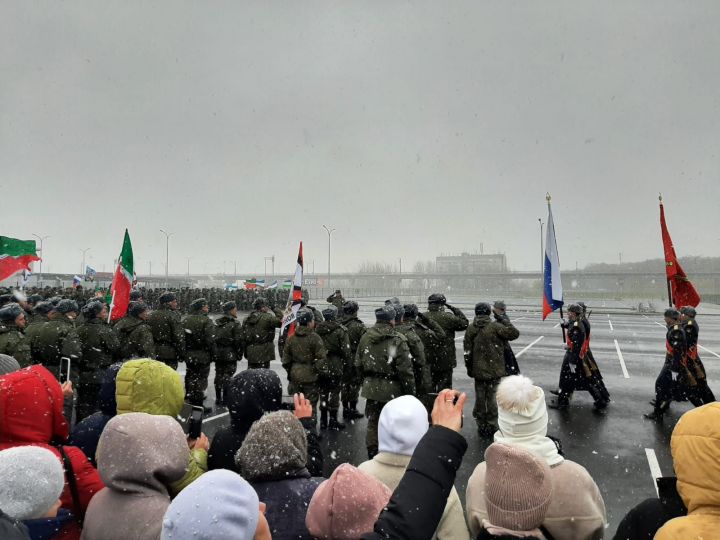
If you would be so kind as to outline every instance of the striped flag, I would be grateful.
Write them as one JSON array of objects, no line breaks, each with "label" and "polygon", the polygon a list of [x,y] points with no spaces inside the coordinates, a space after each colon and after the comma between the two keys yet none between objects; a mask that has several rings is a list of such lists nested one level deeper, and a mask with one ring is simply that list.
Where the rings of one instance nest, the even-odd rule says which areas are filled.
[{"label": "striped flag", "polygon": [[303,257],[302,242],[300,242],[296,268],[293,282],[292,291],[288,298],[288,303],[284,312],[281,328],[281,335],[289,324],[288,337],[293,336],[295,329],[295,321],[299,310],[301,306],[302,294],[303,268],[304,268]]},{"label": "striped flag", "polygon": [[108,317],[108,322],[117,320],[125,316],[128,308],[131,288],[134,280],[135,280],[133,252],[128,230],[126,228],[120,256],[118,258],[117,265],[109,293],[110,299],[110,307]]},{"label": "striped flag", "polygon": [[563,294],[560,271],[560,266],[554,224],[550,201],[550,195],[547,196],[548,212],[548,217],[546,235],[544,267],[543,284],[543,321],[552,312],[563,306]]}]

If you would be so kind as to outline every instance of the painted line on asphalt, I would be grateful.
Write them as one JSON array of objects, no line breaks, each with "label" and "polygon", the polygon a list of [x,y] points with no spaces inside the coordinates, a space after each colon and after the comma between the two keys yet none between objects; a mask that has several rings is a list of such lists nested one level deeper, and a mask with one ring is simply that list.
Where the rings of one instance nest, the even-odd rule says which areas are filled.
[{"label": "painted line on asphalt", "polygon": [[720,354],[718,354],[715,352],[700,345],[697,347],[713,355],[718,358],[720,358]]},{"label": "painted line on asphalt", "polygon": [[517,356],[515,357],[519,357],[522,355],[528,350],[544,338],[544,336],[541,336],[528,345],[515,355]]},{"label": "painted line on asphalt", "polygon": [[203,419],[203,423],[205,423],[213,421],[217,419],[224,418],[224,417],[229,415],[229,411],[226,411],[226,412],[216,415],[208,417]]},{"label": "painted line on asphalt", "polygon": [[617,353],[621,366],[624,378],[628,379],[630,378],[628,373],[626,367],[622,353],[618,343],[617,339],[615,339],[614,342]]},{"label": "painted line on asphalt", "polygon": [[519,317],[521,318],[512,319],[511,322],[514,322],[518,321],[523,320],[527,317]]},{"label": "painted line on asphalt", "polygon": [[653,486],[655,490],[657,495],[659,496],[657,484],[656,479],[662,477],[662,473],[655,453],[654,449],[650,448],[645,448],[646,455],[651,474],[653,481]]},{"label": "painted line on asphalt", "polygon": [[659,326],[663,327],[664,329],[665,325],[663,325],[663,324],[656,321],[652,321]]},{"label": "painted line on asphalt", "polygon": [[559,327],[561,324],[561,322],[558,323],[553,327],[554,329]]},{"label": "painted line on asphalt", "polygon": [[611,332],[614,332],[614,329],[612,323],[610,319],[608,319],[608,322],[610,329]]}]

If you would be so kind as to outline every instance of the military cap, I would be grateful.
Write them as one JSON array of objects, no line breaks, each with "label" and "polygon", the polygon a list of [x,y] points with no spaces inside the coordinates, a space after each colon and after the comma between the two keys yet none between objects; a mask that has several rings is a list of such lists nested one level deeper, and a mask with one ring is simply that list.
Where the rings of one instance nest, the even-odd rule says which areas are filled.
[{"label": "military cap", "polygon": [[69,299],[61,299],[55,307],[55,311],[59,312],[64,314],[72,312],[79,313],[79,308],[77,302],[73,300]]},{"label": "military cap", "polygon": [[406,304],[403,306],[404,314],[405,318],[413,319],[417,317],[419,310],[416,304]]},{"label": "military cap", "polygon": [[142,300],[143,296],[142,292],[138,290],[134,290],[130,292],[130,300],[133,301],[137,301]]},{"label": "military cap", "polygon": [[338,290],[335,290],[335,294],[341,294],[341,290],[340,289],[336,289]]},{"label": "military cap", "polygon": [[199,298],[195,300],[189,305],[189,309],[193,311],[198,311],[200,310],[204,307],[208,305],[207,299],[203,298]]},{"label": "military cap", "polygon": [[428,298],[428,303],[433,304],[445,304],[446,302],[446,298],[444,294],[440,293],[432,293]]},{"label": "military cap", "polygon": [[0,306],[3,306],[9,303],[14,302],[14,298],[12,294],[2,294],[4,295],[0,295]]},{"label": "military cap", "polygon": [[33,294],[28,297],[28,303],[33,306],[37,304],[38,303],[43,301],[43,297],[41,295],[37,294]]},{"label": "military cap", "polygon": [[322,310],[322,314],[325,320],[330,321],[336,320],[338,312],[338,308],[333,305],[331,305]]},{"label": "military cap", "polygon": [[506,305],[504,301],[500,300],[494,302],[493,307],[497,309],[505,310],[506,309]]},{"label": "military cap", "polygon": [[224,303],[223,303],[221,307],[224,313],[227,313],[231,311],[237,307],[236,303],[233,301],[229,301]]},{"label": "military cap", "polygon": [[581,301],[576,303],[581,307],[583,313],[585,313],[587,310],[587,306],[585,302],[584,302]]},{"label": "military cap", "polygon": [[297,313],[296,318],[296,322],[301,326],[306,326],[314,320],[314,315],[309,309],[305,309],[301,308]]},{"label": "military cap", "polygon": [[568,312],[574,313],[578,315],[582,315],[583,311],[581,306],[577,304],[572,304],[568,306]]},{"label": "military cap", "polygon": [[24,312],[20,305],[16,303],[9,303],[0,308],[0,320],[5,321],[13,321]]},{"label": "military cap", "polygon": [[176,300],[177,298],[175,294],[171,292],[165,292],[159,296],[159,302],[162,304],[168,304]]},{"label": "military cap", "polygon": [[347,301],[343,304],[343,313],[348,315],[357,313],[359,309],[359,305],[355,301],[351,300]]},{"label": "military cap", "polygon": [[144,302],[138,301],[134,301],[129,303],[127,311],[129,315],[137,317],[144,312],[148,310],[148,306]]},{"label": "military cap", "polygon": [[491,312],[491,307],[489,303],[483,302],[481,302],[476,304],[474,310],[476,315],[489,315]]},{"label": "military cap", "polygon": [[383,306],[376,309],[375,312],[375,316],[377,321],[385,321],[387,322],[394,321],[396,313],[395,310],[391,305],[388,304]]},{"label": "military cap", "polygon": [[676,320],[680,318],[680,314],[677,309],[673,308],[667,308],[664,313],[664,317],[670,318],[671,319]]},{"label": "military cap", "polygon": [[691,318],[695,318],[697,313],[696,312],[695,308],[691,306],[685,306],[680,309],[680,312],[686,316]]},{"label": "military cap", "polygon": [[82,310],[81,310],[84,317],[89,320],[93,319],[98,317],[104,306],[102,302],[98,300],[92,300],[83,306]]},{"label": "military cap", "polygon": [[54,307],[56,307],[62,299],[63,298],[59,296],[55,296],[48,299],[48,302]]},{"label": "military cap", "polygon": [[265,298],[261,297],[256,299],[255,299],[253,303],[253,309],[258,310],[266,306],[267,306],[267,301]]},{"label": "military cap", "polygon": [[33,313],[38,314],[44,315],[50,312],[53,308],[52,303],[45,301],[36,304],[33,308]]}]

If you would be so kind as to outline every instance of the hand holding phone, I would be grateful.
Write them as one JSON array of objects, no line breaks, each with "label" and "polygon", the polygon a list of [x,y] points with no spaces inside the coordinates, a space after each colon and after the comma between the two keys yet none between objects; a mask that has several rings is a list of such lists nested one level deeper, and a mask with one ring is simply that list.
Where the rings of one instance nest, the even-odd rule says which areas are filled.
[{"label": "hand holding phone", "polygon": [[188,437],[192,439],[197,439],[201,437],[202,431],[203,412],[203,407],[193,406],[192,411],[190,417],[188,421]]},{"label": "hand holding phone", "polygon": [[70,381],[71,359],[67,357],[62,357],[60,362],[59,377],[59,381],[61,385],[65,384],[66,382]]}]

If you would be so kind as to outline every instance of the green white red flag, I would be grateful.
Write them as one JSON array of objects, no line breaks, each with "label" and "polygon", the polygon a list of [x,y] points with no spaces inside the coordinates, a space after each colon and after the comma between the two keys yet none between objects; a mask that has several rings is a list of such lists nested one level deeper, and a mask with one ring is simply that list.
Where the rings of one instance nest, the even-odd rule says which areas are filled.
[{"label": "green white red flag", "polygon": [[30,263],[40,260],[36,252],[36,244],[34,240],[21,240],[4,236],[0,236],[0,281],[5,279],[22,270],[30,270]]},{"label": "green white red flag", "polygon": [[125,316],[127,312],[134,276],[133,252],[128,231],[126,229],[122,248],[110,290],[110,296],[111,300],[108,320],[117,320]]}]

